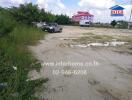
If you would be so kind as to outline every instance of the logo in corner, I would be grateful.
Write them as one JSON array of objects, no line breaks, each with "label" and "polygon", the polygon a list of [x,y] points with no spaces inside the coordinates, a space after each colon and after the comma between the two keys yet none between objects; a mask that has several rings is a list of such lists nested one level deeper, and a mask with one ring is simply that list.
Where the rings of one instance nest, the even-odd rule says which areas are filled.
[{"label": "logo in corner", "polygon": [[126,9],[118,5],[117,5],[115,6],[114,6],[110,8],[111,10],[111,16],[124,16],[124,9]]}]

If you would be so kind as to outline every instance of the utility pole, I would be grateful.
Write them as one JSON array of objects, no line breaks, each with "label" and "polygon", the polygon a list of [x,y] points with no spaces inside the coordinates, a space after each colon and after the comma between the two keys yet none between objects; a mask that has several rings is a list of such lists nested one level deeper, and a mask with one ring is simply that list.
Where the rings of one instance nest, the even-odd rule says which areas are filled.
[{"label": "utility pole", "polygon": [[[131,9],[130,16],[128,24],[128,28],[129,30],[132,23],[131,19],[132,17],[132,6]],[[132,0],[131,1],[131,7],[132,5]]]}]

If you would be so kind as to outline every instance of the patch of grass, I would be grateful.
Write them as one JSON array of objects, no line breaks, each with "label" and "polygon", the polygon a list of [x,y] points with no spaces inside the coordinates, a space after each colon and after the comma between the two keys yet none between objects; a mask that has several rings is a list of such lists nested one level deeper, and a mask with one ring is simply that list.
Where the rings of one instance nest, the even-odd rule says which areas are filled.
[{"label": "patch of grass", "polygon": [[89,34],[84,34],[84,36],[77,39],[73,39],[73,42],[81,44],[85,44],[99,42],[100,43],[109,42],[113,40],[111,39],[117,39],[117,41],[127,42],[125,45],[119,46],[115,48],[111,48],[112,50],[117,52],[122,53],[132,54],[132,37],[130,36],[125,36],[111,35],[112,36],[108,35],[99,35],[91,34],[87,33]]},{"label": "patch of grass", "polygon": [[87,36],[88,34],[88,36],[91,35],[96,35],[90,32],[88,33],[86,33],[82,34]]},{"label": "patch of grass", "polygon": [[113,38],[113,36],[105,35],[101,35],[89,34],[89,35],[81,37],[77,39],[75,39],[72,41],[80,43],[85,44],[93,42],[107,42],[112,40]]},{"label": "patch of grass", "polygon": [[16,27],[13,32],[10,33],[9,36],[10,41],[14,42],[16,44],[24,44],[25,45],[33,43],[33,44],[36,43],[37,40],[41,38],[43,38],[44,33],[42,32],[38,29],[34,27],[24,26],[26,25],[23,25]]},{"label": "patch of grass", "polygon": [[132,50],[132,47],[128,48],[131,50]]},{"label": "patch of grass", "polygon": [[0,10],[0,37],[4,35],[6,35],[13,30],[15,26],[15,22],[13,18],[9,17],[7,14],[3,14]]},{"label": "patch of grass", "polygon": [[[28,72],[33,69],[38,69],[42,66],[41,65],[31,54],[28,50],[27,47],[27,45],[36,43],[39,39],[43,38],[45,33],[40,30],[36,28],[23,25],[17,25],[17,27],[15,27],[15,29],[6,36],[2,37],[0,37],[0,100],[34,100],[36,99],[33,95],[35,91],[35,88],[42,85],[43,83],[47,81],[48,80],[40,79],[31,81],[27,81],[28,77]],[[17,69],[18,70],[14,70],[13,67],[16,67]]]}]

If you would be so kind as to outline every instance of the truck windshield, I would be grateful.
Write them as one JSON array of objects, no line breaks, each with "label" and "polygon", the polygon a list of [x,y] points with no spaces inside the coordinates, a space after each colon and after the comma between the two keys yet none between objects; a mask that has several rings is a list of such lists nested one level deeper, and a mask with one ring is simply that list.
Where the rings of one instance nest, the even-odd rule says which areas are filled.
[{"label": "truck windshield", "polygon": [[51,23],[47,25],[51,26],[56,26],[56,24],[54,23]]}]

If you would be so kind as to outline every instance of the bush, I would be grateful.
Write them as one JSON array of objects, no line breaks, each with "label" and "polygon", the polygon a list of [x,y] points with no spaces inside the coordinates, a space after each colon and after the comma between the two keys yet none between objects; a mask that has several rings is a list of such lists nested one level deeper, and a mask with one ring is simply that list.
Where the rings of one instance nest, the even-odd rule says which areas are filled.
[{"label": "bush", "polygon": [[111,28],[112,26],[108,23],[92,23],[91,25],[92,27],[103,28]]},{"label": "bush", "polygon": [[59,24],[66,25],[64,24],[68,25],[66,24],[71,24],[71,19],[66,15],[64,15],[60,14],[62,15],[57,15],[53,14],[50,12],[48,12],[43,9],[39,9],[38,6],[39,5],[34,5],[31,3],[27,3],[29,4],[22,4],[18,7],[13,7],[9,9],[10,14],[14,17],[15,21],[16,19],[18,23],[19,22],[29,25],[32,25],[33,22],[42,22],[40,21],[45,22],[49,22],[47,23],[53,22],[57,22]]},{"label": "bush", "polygon": [[117,24],[117,22],[118,21],[114,20],[112,22],[111,20],[111,25],[114,29]]},{"label": "bush", "polygon": [[118,21],[116,27],[119,28],[124,29],[128,28],[128,22],[121,20],[122,21]]},{"label": "bush", "polygon": [[66,25],[64,24],[68,25],[66,24],[71,24],[71,21],[69,17],[65,15],[61,15],[63,14],[59,15],[56,15],[56,19],[55,22],[59,23],[57,24]]},{"label": "bush", "polygon": [[5,15],[2,15],[2,13],[0,13],[0,36],[5,35],[12,31],[15,25],[13,19],[10,18]]},{"label": "bush", "polygon": [[27,3],[29,4],[22,4],[18,7],[13,7],[9,9],[11,16],[12,14],[16,21],[17,20],[19,22],[24,23],[30,25],[33,23],[31,22],[38,22],[39,21],[40,13],[39,15],[40,12],[37,5],[33,5],[32,3]]},{"label": "bush", "polygon": [[[40,86],[45,82],[48,80],[39,79],[37,80],[28,80],[28,73],[29,71],[34,69],[39,70],[41,66],[41,65],[31,54],[28,50],[27,45],[34,43],[36,43],[41,37],[42,39],[45,33],[40,30],[36,28],[20,24],[16,25],[16,26],[12,32],[11,32],[7,35],[0,38],[0,84],[5,84],[0,86],[0,100],[35,100],[33,95],[35,91],[36,88]],[[13,66],[17,67],[17,70],[15,70],[14,71]]]},{"label": "bush", "polygon": [[[32,55],[28,50],[27,45],[36,43],[39,39],[43,38],[43,37],[45,33],[39,29],[26,25],[22,23],[16,23],[19,21],[15,21],[16,19],[9,13],[9,9],[0,9],[0,53],[0,100],[38,100],[32,95],[35,93],[35,89],[41,86],[44,82],[49,81],[46,79],[47,80],[42,79],[34,80],[29,80],[28,76],[28,72],[35,69],[39,71],[41,65]],[[16,69],[13,68],[16,67]]]}]

